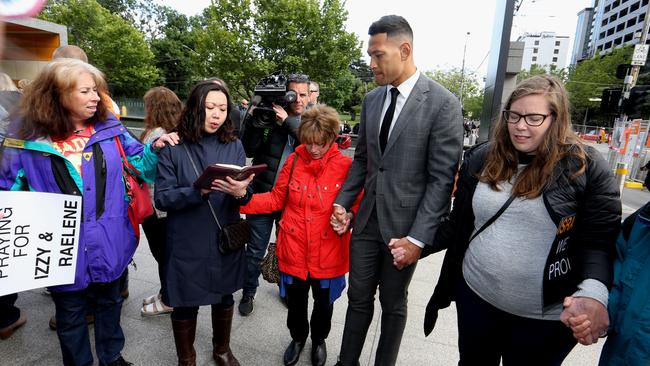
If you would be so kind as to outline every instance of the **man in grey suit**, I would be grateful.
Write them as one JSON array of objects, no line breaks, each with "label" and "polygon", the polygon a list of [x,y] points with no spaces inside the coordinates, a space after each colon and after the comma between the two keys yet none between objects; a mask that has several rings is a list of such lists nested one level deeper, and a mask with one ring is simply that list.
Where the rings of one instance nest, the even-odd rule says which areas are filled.
[{"label": "man in grey suit", "polygon": [[380,87],[366,94],[362,107],[358,142],[353,163],[347,178],[338,195],[331,220],[334,230],[340,233],[346,231],[353,217],[348,211],[357,196],[364,189],[364,195],[354,223],[350,251],[349,300],[342,343],[338,365],[357,365],[373,315],[374,296],[378,286],[382,310],[381,333],[374,365],[395,365],[406,321],[408,287],[423,247],[431,244],[441,217],[448,211],[454,178],[462,151],[463,121],[459,101],[450,92],[418,71],[413,60],[413,34],[408,22],[400,16],[388,15],[373,23],[369,29],[368,53],[371,59],[370,66]]}]

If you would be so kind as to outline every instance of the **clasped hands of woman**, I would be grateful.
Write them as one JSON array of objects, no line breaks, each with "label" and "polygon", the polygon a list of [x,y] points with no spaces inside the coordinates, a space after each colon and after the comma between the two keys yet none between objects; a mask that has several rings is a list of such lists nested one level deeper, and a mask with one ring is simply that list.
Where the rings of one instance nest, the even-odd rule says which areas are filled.
[{"label": "clasped hands of woman", "polygon": [[[404,237],[399,239],[395,238],[391,239],[388,245],[394,258],[393,265],[399,270],[400,270],[416,262],[420,257],[422,249],[421,248]],[[342,206],[335,204],[333,212],[330,218],[330,223],[334,231],[339,235],[341,235],[349,230],[353,215],[351,212],[347,212]]]}]

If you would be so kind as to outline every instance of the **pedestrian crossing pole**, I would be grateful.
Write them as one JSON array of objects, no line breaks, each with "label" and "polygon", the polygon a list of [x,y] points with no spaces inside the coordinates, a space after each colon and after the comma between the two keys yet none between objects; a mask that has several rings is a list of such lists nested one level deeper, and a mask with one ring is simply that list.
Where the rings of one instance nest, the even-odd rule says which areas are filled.
[{"label": "pedestrian crossing pole", "polygon": [[[626,104],[625,100],[629,99],[632,88],[635,86],[641,66],[645,64],[648,52],[648,46],[646,43],[648,35],[648,31],[650,12],[650,5],[647,5],[642,31],[639,42],[635,46],[631,64],[632,66],[628,72],[629,72],[624,81],[624,85],[618,107],[621,114],[620,119],[626,122],[627,118],[624,107]],[[626,176],[628,172],[628,162],[624,157],[622,162],[617,162],[615,173],[621,196],[622,197]]]}]

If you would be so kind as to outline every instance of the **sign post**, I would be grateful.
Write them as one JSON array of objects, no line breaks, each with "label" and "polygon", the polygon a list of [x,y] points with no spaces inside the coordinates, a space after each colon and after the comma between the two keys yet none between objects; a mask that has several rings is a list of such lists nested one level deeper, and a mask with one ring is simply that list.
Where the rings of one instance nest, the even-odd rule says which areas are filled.
[{"label": "sign post", "polygon": [[643,44],[637,44],[635,46],[632,58],[631,65],[636,66],[644,66],[647,58],[648,51],[650,47],[649,45]]}]

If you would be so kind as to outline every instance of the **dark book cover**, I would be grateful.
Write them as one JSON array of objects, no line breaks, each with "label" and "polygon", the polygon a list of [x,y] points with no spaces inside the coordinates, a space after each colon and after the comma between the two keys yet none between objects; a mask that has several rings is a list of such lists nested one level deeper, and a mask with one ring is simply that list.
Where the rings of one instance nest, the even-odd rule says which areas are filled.
[{"label": "dark book cover", "polygon": [[241,181],[247,179],[250,175],[259,173],[267,169],[267,164],[263,164],[248,166],[240,166],[229,164],[210,164],[204,171],[198,179],[194,182],[194,186],[200,188],[210,189],[212,181],[216,179],[225,180],[228,175],[233,179]]}]

